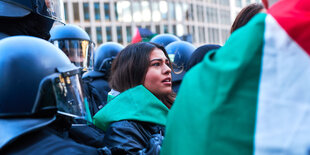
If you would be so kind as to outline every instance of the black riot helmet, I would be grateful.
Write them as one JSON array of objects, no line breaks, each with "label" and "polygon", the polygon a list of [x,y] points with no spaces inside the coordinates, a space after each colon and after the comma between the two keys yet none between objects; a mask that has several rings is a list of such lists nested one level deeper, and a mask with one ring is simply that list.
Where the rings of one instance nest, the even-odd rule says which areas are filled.
[{"label": "black riot helmet", "polygon": [[63,21],[64,9],[62,0],[0,0],[0,7],[1,5],[0,13],[0,17],[23,17],[31,13],[32,12],[34,13],[50,19],[59,21]]},{"label": "black riot helmet", "polygon": [[53,25],[54,21],[58,21],[62,23],[64,22],[64,9],[62,0],[0,0],[0,31],[11,36],[16,35],[27,35],[39,37],[48,40],[49,36],[49,31]]},{"label": "black riot helmet", "polygon": [[183,72],[186,68],[186,66],[192,54],[195,50],[196,49],[195,46],[188,42],[184,41],[176,41],[166,46],[165,48],[169,56],[169,57],[173,63],[172,64],[174,72],[178,74]]},{"label": "black riot helmet", "polygon": [[50,42],[54,44],[55,46],[59,48],[69,57],[70,61],[76,65],[78,67],[82,67],[83,71],[92,70],[93,64],[93,56],[94,44],[90,39],[89,35],[81,28],[75,25],[69,24],[65,25],[57,25],[51,29],[50,33],[51,35]]},{"label": "black riot helmet", "polygon": [[182,41],[179,38],[174,35],[170,34],[161,34],[157,35],[150,40],[150,42],[156,43],[160,45],[165,47],[166,46],[171,43],[175,41]]},{"label": "black riot helmet", "polygon": [[97,71],[104,73],[107,75],[109,74],[111,68],[112,62],[119,52],[124,48],[121,44],[112,42],[109,42],[102,44],[96,49],[95,53],[94,66],[94,70]]},{"label": "black riot helmet", "polygon": [[1,83],[0,92],[0,118],[7,117],[22,117],[39,116],[48,114],[54,117],[56,110],[58,114],[69,116],[75,118],[84,119],[86,116],[83,94],[80,81],[80,70],[72,64],[63,52],[48,42],[38,38],[27,36],[15,36],[0,40],[0,79]]}]

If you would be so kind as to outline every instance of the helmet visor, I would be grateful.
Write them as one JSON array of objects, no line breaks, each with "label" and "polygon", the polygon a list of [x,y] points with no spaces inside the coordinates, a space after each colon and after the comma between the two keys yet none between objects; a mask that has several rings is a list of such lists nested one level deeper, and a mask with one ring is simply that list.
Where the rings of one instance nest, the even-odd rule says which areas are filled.
[{"label": "helmet visor", "polygon": [[54,20],[58,21],[62,23],[64,23],[64,11],[63,0],[37,0],[37,5],[38,5],[37,9],[37,13],[45,17],[50,18]]},{"label": "helmet visor", "polygon": [[177,74],[179,74],[183,72],[185,68],[184,69],[185,65],[186,64],[183,64],[175,62],[176,56],[175,54],[168,54],[169,57],[172,62],[173,73],[174,72]]},{"label": "helmet visor", "polygon": [[77,70],[73,70],[64,72],[61,72],[53,81],[53,88],[55,96],[58,113],[72,117],[78,119],[86,119],[86,108],[84,102],[84,98],[81,84],[80,80],[79,71],[77,68]]},{"label": "helmet visor", "polygon": [[84,40],[57,40],[53,41],[53,44],[59,48],[67,55],[71,62],[75,64],[76,67],[79,67],[83,69],[83,71],[92,70],[93,66],[93,57],[94,43],[90,42],[92,41]]}]

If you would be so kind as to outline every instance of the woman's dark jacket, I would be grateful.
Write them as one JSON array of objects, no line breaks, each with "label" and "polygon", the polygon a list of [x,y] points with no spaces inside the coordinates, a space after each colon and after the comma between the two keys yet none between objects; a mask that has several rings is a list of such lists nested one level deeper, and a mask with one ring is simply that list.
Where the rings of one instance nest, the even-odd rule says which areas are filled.
[{"label": "woman's dark jacket", "polygon": [[149,91],[141,85],[140,85],[124,92],[117,96],[98,112],[94,117],[93,121],[95,125],[106,132],[104,140],[105,145],[111,150],[113,154],[119,153],[120,154],[159,154],[159,152],[164,133],[164,127],[166,122],[166,118],[169,110],[164,104]]}]

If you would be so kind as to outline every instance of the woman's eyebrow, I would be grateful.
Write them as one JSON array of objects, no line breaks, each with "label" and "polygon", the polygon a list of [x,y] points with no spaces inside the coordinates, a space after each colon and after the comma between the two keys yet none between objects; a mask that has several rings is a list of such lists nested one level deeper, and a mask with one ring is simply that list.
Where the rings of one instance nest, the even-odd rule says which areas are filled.
[{"label": "woman's eyebrow", "polygon": [[151,62],[156,61],[164,61],[160,58],[155,58],[151,60]]},{"label": "woman's eyebrow", "polygon": [[[151,62],[156,61],[163,61],[161,58],[155,58],[151,60]],[[169,61],[166,57],[166,59],[164,61]]]}]

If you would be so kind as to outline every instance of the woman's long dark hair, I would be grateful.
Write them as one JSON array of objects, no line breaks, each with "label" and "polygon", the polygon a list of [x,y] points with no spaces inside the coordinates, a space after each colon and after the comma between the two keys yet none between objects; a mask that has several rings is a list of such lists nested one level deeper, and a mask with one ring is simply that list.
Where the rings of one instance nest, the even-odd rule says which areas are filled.
[{"label": "woman's long dark hair", "polygon": [[[170,68],[171,66],[171,62],[165,49],[161,46],[157,44],[149,42],[141,42],[139,43],[131,44],[129,45],[121,51],[113,62],[111,70],[111,74],[109,82],[111,88],[116,90],[120,92],[126,91],[126,90],[142,84],[144,83],[146,74],[148,70],[150,64],[150,60],[149,60],[151,52],[156,48],[162,50],[169,61]],[[170,108],[174,101],[176,94],[173,92],[167,96],[159,96],[156,94],[153,94],[158,98],[169,108]]]},{"label": "woman's long dark hair", "polygon": [[240,11],[235,19],[231,28],[230,34],[231,33],[235,32],[234,31],[248,23],[252,18],[253,17],[261,11],[264,9],[263,5],[258,3],[254,3],[247,6]]}]

